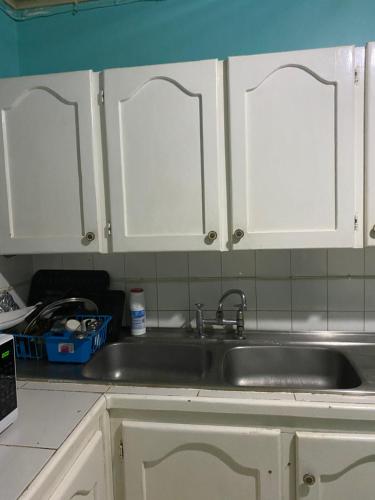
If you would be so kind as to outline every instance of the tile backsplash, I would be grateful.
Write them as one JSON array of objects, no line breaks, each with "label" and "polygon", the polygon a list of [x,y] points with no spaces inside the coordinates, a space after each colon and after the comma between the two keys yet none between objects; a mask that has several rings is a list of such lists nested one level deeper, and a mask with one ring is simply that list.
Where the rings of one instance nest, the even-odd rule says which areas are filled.
[{"label": "tile backsplash", "polygon": [[[128,291],[135,286],[142,286],[145,292],[148,327],[187,327],[195,315],[195,302],[204,303],[206,317],[213,316],[221,294],[229,288],[242,288],[247,296],[246,328],[294,330],[336,330],[375,331],[375,249],[336,249],[243,251],[223,253],[200,252],[188,253],[143,253],[104,255],[91,254],[41,255],[33,256],[33,270],[46,269],[86,269],[107,270],[111,278],[111,288]],[[230,297],[226,303],[227,315],[234,315],[236,297]]]},{"label": "tile backsplash", "polygon": [[33,272],[33,261],[31,256],[16,256],[8,257],[0,256],[0,272],[8,282],[16,291],[21,298],[25,301],[27,300],[30,282]]}]

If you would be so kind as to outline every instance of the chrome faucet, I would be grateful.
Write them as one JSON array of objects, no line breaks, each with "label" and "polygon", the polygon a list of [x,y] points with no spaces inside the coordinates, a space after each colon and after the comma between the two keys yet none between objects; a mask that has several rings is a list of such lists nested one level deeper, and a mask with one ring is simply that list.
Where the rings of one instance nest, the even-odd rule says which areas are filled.
[{"label": "chrome faucet", "polygon": [[[203,304],[200,303],[196,304],[196,327],[198,335],[203,339],[205,336],[205,325],[236,325],[236,339],[243,339],[244,325],[244,311],[247,309],[247,305],[245,293],[239,289],[230,289],[223,294],[219,301],[215,319],[204,319],[203,314]],[[241,302],[238,306],[236,317],[236,320],[225,319],[223,311],[223,301],[229,296],[235,294],[240,295]]]}]

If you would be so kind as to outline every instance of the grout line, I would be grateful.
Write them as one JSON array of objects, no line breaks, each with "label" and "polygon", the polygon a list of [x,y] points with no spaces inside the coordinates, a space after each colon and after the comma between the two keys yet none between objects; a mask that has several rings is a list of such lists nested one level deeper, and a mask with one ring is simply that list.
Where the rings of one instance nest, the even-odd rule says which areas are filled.
[{"label": "grout line", "polygon": [[46,450],[56,452],[58,448],[52,448],[43,446],[33,445],[11,444],[0,443],[0,446],[9,447],[21,448],[38,449]]},{"label": "grout line", "polygon": [[[328,275],[302,276],[304,275],[296,276],[289,275],[283,276],[266,276],[246,275],[244,274],[240,276],[236,275],[229,275],[224,277],[218,276],[189,276],[189,281],[203,282],[208,281],[216,281],[222,278],[225,280],[250,279],[264,281],[285,281],[289,280],[293,281],[310,280],[324,280],[328,278],[332,280],[364,279],[375,279],[375,275],[371,275],[367,276],[363,275],[354,275],[350,274],[344,275]],[[126,277],[126,281],[151,282],[156,281],[155,277],[139,277]],[[158,282],[175,282],[186,281],[186,277],[159,277]]]},{"label": "grout line", "polygon": [[[293,292],[292,279],[289,279],[290,295],[290,330],[293,331],[293,317],[292,313],[293,307]],[[292,276],[292,250],[289,250],[289,258],[290,272],[290,276]]]},{"label": "grout line", "polygon": [[158,272],[157,258],[157,254],[156,252],[152,255],[154,255],[155,276],[156,288],[156,305],[157,315],[156,313],[157,321],[157,327],[160,327],[160,311],[161,313],[159,306],[159,283],[163,282],[161,281],[159,277]]},{"label": "grout line", "polygon": [[259,328],[258,309],[258,287],[257,282],[258,284],[257,277],[257,251],[254,251],[254,270],[255,290],[255,325],[257,329]]},{"label": "grout line", "polygon": [[[191,297],[190,275],[190,253],[188,252],[186,253],[187,257],[187,272],[188,290],[188,300],[189,310],[190,311],[192,310]],[[190,321],[190,313],[189,311],[189,319]]]},{"label": "grout line", "polygon": [[[107,391],[104,388],[107,385],[103,385],[103,389],[104,390],[81,390],[69,388],[67,387],[63,389],[42,387],[28,387],[29,382],[26,382],[26,385],[22,387],[23,390],[32,391],[60,392],[64,392],[84,394],[103,394]],[[31,382],[32,383],[41,384],[45,384],[54,383],[52,384],[60,383],[67,384],[71,383],[73,385],[85,385],[89,387],[92,383],[89,384],[81,382],[58,382],[60,381],[52,382],[49,378],[49,381],[43,382],[37,381],[39,382]],[[99,384],[95,384],[93,381],[93,385],[101,385]]]},{"label": "grout line", "polygon": [[223,291],[223,277],[222,260],[222,254],[220,251],[220,276],[219,276],[221,295],[220,293],[221,297],[222,296],[224,292]]},{"label": "grout line", "polygon": [[[366,278],[364,278],[363,281],[363,330],[367,329],[366,328]],[[364,249],[363,252],[363,268],[362,270],[365,277],[366,261],[366,253]]]},{"label": "grout line", "polygon": [[122,268],[122,272],[124,279],[124,286],[126,281],[127,280],[126,275],[126,254],[121,254],[123,255]]},{"label": "grout line", "polygon": [[327,301],[326,305],[327,309],[327,323],[326,325],[328,331],[329,317],[329,302],[330,304],[329,295],[329,282],[328,273],[329,265],[329,261],[328,248],[326,251],[326,281],[327,297]]},{"label": "grout line", "polygon": [[326,328],[328,331],[328,324],[329,318],[328,314],[329,308],[329,289],[328,270],[328,250],[327,248],[325,252],[326,254],[326,297]]},{"label": "grout line", "polygon": [[221,297],[223,294],[223,265],[222,256],[222,252],[220,252],[220,289]]}]

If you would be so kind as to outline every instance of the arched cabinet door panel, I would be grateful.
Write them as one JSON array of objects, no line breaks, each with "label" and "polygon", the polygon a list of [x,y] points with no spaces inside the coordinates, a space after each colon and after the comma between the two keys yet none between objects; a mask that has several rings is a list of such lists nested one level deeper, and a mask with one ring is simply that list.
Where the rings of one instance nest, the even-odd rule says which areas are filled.
[{"label": "arched cabinet door panel", "polygon": [[375,435],[367,434],[321,433],[297,432],[297,500],[374,500]]},{"label": "arched cabinet door panel", "polygon": [[362,166],[359,160],[357,134],[362,122],[357,108],[363,106],[363,52],[356,52],[354,47],[335,48],[237,57],[229,58],[229,100],[232,206],[232,232],[242,229],[241,238],[233,238],[234,248],[353,247],[356,241],[354,220],[357,216],[357,228],[362,222]]},{"label": "arched cabinet door panel", "polygon": [[[0,80],[0,253],[79,252],[102,251],[101,186],[97,147],[99,148],[96,126],[97,89],[95,77],[91,71],[45,75]],[[88,232],[96,236],[91,241],[85,237]]]},{"label": "arched cabinet door panel", "polygon": [[126,500],[205,500],[209,499],[222,500],[281,500],[280,430],[187,424],[123,421],[124,463],[124,487]]},{"label": "arched cabinet door panel", "polygon": [[220,250],[223,235],[221,229],[221,213],[226,216],[220,193],[220,166],[224,160],[220,150],[220,116],[218,60],[193,62],[108,70],[104,72],[105,114],[110,192],[110,199],[113,251],[194,250]]}]

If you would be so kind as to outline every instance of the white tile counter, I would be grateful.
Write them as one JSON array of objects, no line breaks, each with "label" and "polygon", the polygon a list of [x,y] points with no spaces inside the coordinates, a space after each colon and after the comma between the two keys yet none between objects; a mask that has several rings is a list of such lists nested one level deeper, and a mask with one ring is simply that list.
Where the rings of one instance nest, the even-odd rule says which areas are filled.
[{"label": "white tile counter", "polygon": [[22,493],[28,485],[36,476],[41,470],[54,453],[54,450],[42,449],[43,448],[24,447],[8,446],[0,445],[0,462],[1,496],[2,500],[10,500],[17,499]]},{"label": "white tile counter", "polygon": [[63,442],[97,400],[100,396],[96,394],[60,391],[30,390],[18,389],[18,398],[19,415],[17,421],[0,435],[0,445],[9,445],[31,447],[36,447],[55,450],[60,447]]},{"label": "white tile counter", "polygon": [[[21,388],[17,389],[18,398],[19,416],[17,420],[0,435],[0,468],[1,500],[13,500],[17,499],[75,428],[102,394],[90,391],[90,386],[86,386],[86,393],[62,390],[25,389]],[[44,389],[48,389],[50,384],[46,383]],[[102,393],[106,390],[106,386],[102,386]]]}]

